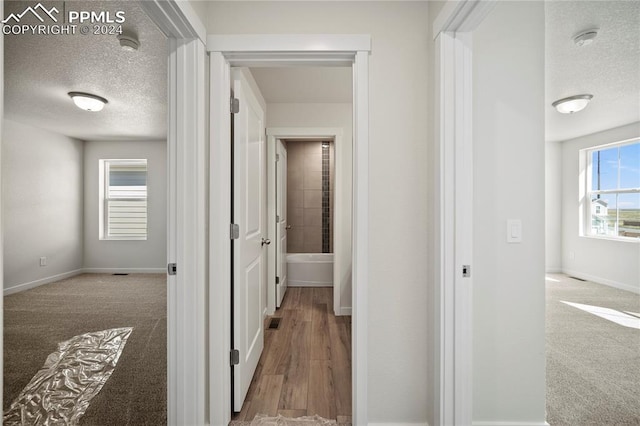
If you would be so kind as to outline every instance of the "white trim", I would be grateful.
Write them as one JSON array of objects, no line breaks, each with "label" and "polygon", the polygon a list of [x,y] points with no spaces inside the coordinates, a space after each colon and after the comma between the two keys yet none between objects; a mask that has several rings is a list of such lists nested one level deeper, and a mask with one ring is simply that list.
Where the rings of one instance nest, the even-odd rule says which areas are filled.
[{"label": "white trim", "polygon": [[177,262],[177,274],[167,277],[167,425],[204,424],[207,416],[206,391],[208,381],[206,363],[206,300],[207,278],[206,249],[207,227],[205,214],[207,206],[206,175],[207,170],[205,133],[207,128],[205,118],[206,105],[205,54],[204,43],[207,31],[189,4],[178,0],[150,0],[138,2],[148,15],[169,39],[168,82],[167,177],[167,263]]},{"label": "white trim", "polygon": [[[247,36],[229,36],[212,40],[207,47],[211,51],[210,86],[211,112],[211,126],[210,231],[210,321],[209,325],[210,345],[210,424],[228,424],[231,412],[229,355],[230,345],[230,314],[229,299],[230,273],[229,214],[229,143],[230,137],[228,104],[230,88],[229,74],[231,63],[235,66],[240,62],[236,53],[241,53],[243,61],[255,57],[275,65],[282,66],[283,60],[280,54],[295,48],[305,50],[292,55],[309,58],[318,53],[317,65],[330,65],[350,54],[353,63],[354,83],[354,223],[353,271],[352,282],[354,295],[353,348],[353,424],[367,424],[367,332],[368,222],[368,145],[369,141],[368,106],[368,51],[352,51],[354,35],[330,37],[332,50],[299,45],[301,36],[281,35],[276,38],[269,35],[251,35]],[[211,50],[214,44],[219,51]],[[241,47],[247,51],[238,52]]]},{"label": "white trim", "polygon": [[589,274],[586,274],[578,271],[567,269],[562,269],[561,273],[566,275],[571,276],[589,281],[594,283],[603,285],[631,292],[636,294],[640,294],[640,286],[635,287],[631,285],[608,279]]},{"label": "white trim", "polygon": [[352,314],[352,308],[350,307],[341,307],[339,311],[334,314],[337,316],[351,316]]},{"label": "white trim", "polygon": [[187,1],[177,0],[145,0],[138,2],[150,18],[155,22],[158,27],[168,38],[185,39],[199,38],[204,43],[206,43],[206,28],[192,7]]},{"label": "white trim", "polygon": [[[343,141],[343,128],[303,127],[272,127],[267,129],[268,143],[268,163],[271,168],[275,161],[275,144],[278,139],[329,139],[334,141],[334,149],[336,162],[335,167],[334,211],[339,213],[342,209],[342,194],[344,190],[342,183],[343,167],[343,158],[339,154]],[[341,215],[334,215],[334,227],[333,231],[334,245],[333,292],[334,296],[333,309],[335,315],[344,315],[341,298],[340,270],[345,256],[341,249],[345,235]],[[268,169],[269,180],[268,185],[268,200],[272,204],[268,206],[268,231],[271,239],[275,238],[275,170]],[[275,293],[268,290],[268,311],[272,314],[275,310]],[[275,267],[270,260],[267,282],[271,283],[275,282]],[[275,247],[269,246],[269,259],[275,259]],[[292,285],[290,280],[288,286],[306,286],[303,284]]]},{"label": "white trim", "polygon": [[353,150],[353,211],[352,286],[352,352],[353,362],[352,373],[353,393],[352,397],[353,425],[368,424],[368,328],[369,238],[369,52],[359,51],[356,55],[353,70],[353,106],[354,112],[353,127],[354,131]]},{"label": "white trim", "polygon": [[166,274],[167,271],[166,268],[82,268],[80,273],[103,274],[123,273],[132,274]]},{"label": "white trim", "polygon": [[222,143],[230,140],[231,130],[228,118],[229,112],[229,100],[231,95],[230,82],[230,67],[221,52],[210,52],[210,210],[209,269],[210,273],[209,314],[209,348],[210,358],[209,362],[210,388],[209,408],[210,425],[227,425],[230,420],[231,398],[231,382],[229,362],[230,340],[230,292],[231,262],[229,228],[231,222],[230,209],[231,202],[230,191],[231,186],[230,171],[231,150],[229,143]]},{"label": "white trim", "polygon": [[472,172],[473,163],[471,154],[473,150],[472,135],[472,51],[471,34],[495,5],[496,1],[466,0],[456,2],[447,2],[434,22],[436,91],[435,95],[437,176],[434,189],[436,202],[434,215],[436,231],[434,280],[436,284],[435,299],[437,304],[434,315],[434,355],[435,365],[434,402],[435,410],[434,417],[436,425],[461,424],[472,424],[472,305],[472,292],[471,279],[462,277],[462,265],[471,265],[473,225],[471,208],[473,197]]},{"label": "white trim", "polygon": [[225,57],[236,52],[243,53],[251,52],[253,54],[261,52],[270,54],[274,52],[299,52],[312,53],[324,52],[334,56],[336,52],[344,52],[353,56],[351,52],[371,50],[371,39],[370,35],[350,34],[264,34],[256,35],[249,34],[245,35],[208,35],[207,40],[207,51],[225,52]]},{"label": "white trim", "polygon": [[393,423],[370,423],[367,425],[372,426],[429,426],[428,423],[424,422],[416,423],[399,423],[395,422]]},{"label": "white trim", "polygon": [[475,421],[471,424],[474,426],[550,426],[548,422],[520,422],[516,421],[512,422],[498,421]]},{"label": "white trim", "polygon": [[79,269],[71,271],[52,276],[43,278],[29,282],[15,285],[4,289],[2,294],[5,296],[17,293],[38,287],[47,284],[51,283],[82,274],[85,271],[82,269]]},{"label": "white trim", "polygon": [[545,273],[562,273],[562,268],[560,267],[547,267],[545,271]]}]

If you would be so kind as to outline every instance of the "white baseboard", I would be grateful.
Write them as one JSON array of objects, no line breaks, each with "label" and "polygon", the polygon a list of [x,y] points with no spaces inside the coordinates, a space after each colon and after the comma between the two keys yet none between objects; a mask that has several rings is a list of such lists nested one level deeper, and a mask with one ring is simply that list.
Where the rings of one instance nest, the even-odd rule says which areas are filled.
[{"label": "white baseboard", "polygon": [[391,423],[368,423],[369,426],[428,426],[430,425],[426,422],[414,423],[406,423],[395,422]]},{"label": "white baseboard", "polygon": [[562,272],[567,275],[572,276],[608,286],[635,293],[636,294],[640,294],[640,287],[618,282],[604,278],[571,270],[564,269]]},{"label": "white baseboard", "polygon": [[473,426],[551,426],[546,421],[540,422],[533,422],[503,421],[473,421]]},{"label": "white baseboard", "polygon": [[352,308],[350,307],[342,307],[335,311],[335,315],[338,316],[351,316],[352,314]]},{"label": "white baseboard", "polygon": [[19,284],[2,290],[4,296],[24,291],[57,281],[75,276],[83,273],[83,269],[79,269],[67,272],[44,278],[40,279],[30,282]]},{"label": "white baseboard", "polygon": [[106,273],[110,274],[117,273],[129,273],[133,274],[138,273],[166,273],[165,268],[83,268],[44,278],[30,282],[16,285],[3,290],[3,295],[5,296],[27,290],[75,276],[85,273]]},{"label": "white baseboard", "polygon": [[562,268],[560,267],[548,267],[545,272],[548,273],[562,273]]},{"label": "white baseboard", "polygon": [[138,273],[166,273],[166,268],[85,268],[81,271],[84,273],[105,273],[109,274],[118,273],[129,273],[133,274]]}]

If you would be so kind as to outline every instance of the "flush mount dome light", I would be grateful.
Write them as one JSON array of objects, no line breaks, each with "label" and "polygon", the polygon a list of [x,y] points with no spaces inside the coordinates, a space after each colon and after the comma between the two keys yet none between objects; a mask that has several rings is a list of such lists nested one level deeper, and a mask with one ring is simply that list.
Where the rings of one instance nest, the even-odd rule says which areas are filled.
[{"label": "flush mount dome light", "polygon": [[99,96],[81,92],[69,92],[68,94],[72,99],[76,106],[81,109],[94,112],[101,111],[106,103],[109,103],[106,99]]},{"label": "flush mount dome light", "polygon": [[552,106],[556,108],[558,112],[565,114],[571,114],[583,110],[587,105],[593,97],[593,95],[587,94],[582,94],[569,97],[558,100],[552,103]]},{"label": "flush mount dome light", "polygon": [[586,30],[579,33],[573,37],[574,43],[578,46],[586,46],[592,43],[597,36],[599,30],[597,27],[592,29]]}]

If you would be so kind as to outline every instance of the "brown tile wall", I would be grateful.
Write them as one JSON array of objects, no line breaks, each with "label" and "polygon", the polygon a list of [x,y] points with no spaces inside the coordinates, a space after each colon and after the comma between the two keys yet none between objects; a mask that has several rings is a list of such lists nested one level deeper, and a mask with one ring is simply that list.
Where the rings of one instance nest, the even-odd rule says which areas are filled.
[{"label": "brown tile wall", "polygon": [[[288,232],[288,253],[322,253],[322,143],[305,141],[287,141],[287,209],[288,223],[291,227]],[[333,185],[331,185],[330,203],[331,225],[332,230],[333,206]],[[331,172],[331,182],[333,179],[333,166]],[[333,165],[333,158],[330,163]]]}]

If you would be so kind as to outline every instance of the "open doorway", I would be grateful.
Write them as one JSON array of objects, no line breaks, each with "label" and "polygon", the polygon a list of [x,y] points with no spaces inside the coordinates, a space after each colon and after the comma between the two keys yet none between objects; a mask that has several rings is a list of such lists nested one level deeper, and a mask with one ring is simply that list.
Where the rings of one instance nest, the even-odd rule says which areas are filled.
[{"label": "open doorway", "polygon": [[[136,2],[94,2],[90,9],[125,17],[121,27],[113,26],[113,34],[5,34],[5,99],[3,135],[4,303],[4,411],[9,409],[59,343],[84,334],[106,330],[132,328],[120,348],[117,367],[84,413],[84,420],[100,423],[165,423],[167,418],[166,378],[167,374],[167,288],[166,283],[167,233],[167,40]],[[79,110],[73,103],[68,92],[86,92],[108,101],[101,112]],[[65,10],[53,2],[47,5],[52,29],[58,16],[89,5],[68,5]],[[25,2],[5,3],[5,17],[18,14],[33,4]],[[26,14],[20,17],[22,23],[37,22],[36,15]],[[126,35],[129,43],[124,47],[117,35]],[[130,391],[143,387],[148,393]]]},{"label": "open doorway", "polygon": [[[341,291],[351,296],[350,274],[351,260],[351,225],[352,75],[351,67],[340,68],[297,67],[293,68],[272,68],[232,69],[233,93],[240,103],[233,120],[234,130],[234,221],[238,226],[233,277],[233,345],[238,351],[238,364],[233,370],[234,420],[252,420],[257,413],[293,417],[313,415],[344,422],[351,422],[351,319],[341,314],[352,310],[344,306],[351,298],[340,300]],[[255,253],[262,261],[246,256],[251,250],[242,251],[257,237],[263,250]],[[255,127],[261,127],[254,135],[266,135],[258,144],[249,136]],[[252,178],[250,171],[263,170],[263,179]],[[248,310],[257,312],[255,325],[247,324],[245,319],[254,317]],[[250,279],[258,269],[263,277],[251,284]],[[241,303],[253,299],[259,306]],[[312,81],[316,90],[309,90]],[[340,261],[325,261],[329,257]]]}]

